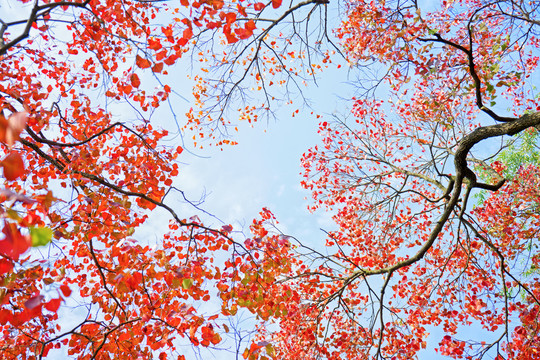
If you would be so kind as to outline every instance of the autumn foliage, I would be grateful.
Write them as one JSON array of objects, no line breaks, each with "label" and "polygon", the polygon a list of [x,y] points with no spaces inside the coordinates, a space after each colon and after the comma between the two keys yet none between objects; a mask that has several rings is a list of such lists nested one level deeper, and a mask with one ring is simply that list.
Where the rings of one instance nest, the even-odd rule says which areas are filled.
[{"label": "autumn foliage", "polygon": [[[540,162],[534,154],[540,121],[540,97],[536,88],[540,17],[535,2],[463,0],[419,3],[415,1],[283,1],[256,2],[245,0],[160,1],[132,0],[12,0],[17,10],[8,18],[0,15],[0,148],[4,183],[0,191],[0,358],[41,359],[55,352],[82,359],[188,358],[185,345],[218,351],[230,329],[226,322],[243,310],[253,314],[252,329],[256,334],[247,346],[233,349],[247,359],[411,359],[435,352],[453,358],[539,359],[540,254],[538,250]],[[236,143],[229,135],[240,119],[253,123],[285,102],[295,106],[294,115],[301,113],[291,94],[300,91],[334,61],[339,63],[330,70],[358,72],[357,96],[349,101],[350,115],[319,122],[321,141],[302,156],[303,187],[312,193],[311,210],[331,212],[335,225],[322,245],[280,234],[278,221],[266,207],[252,223],[249,238],[241,238],[230,225],[209,225],[191,214],[180,214],[167,199],[173,194],[183,194],[172,183],[182,173],[182,155],[186,147],[225,146]],[[184,117],[174,111],[179,81],[167,76],[191,63],[192,103]],[[151,242],[136,236],[152,210],[168,215],[170,227]],[[162,118],[169,118],[178,133],[171,134]],[[177,140],[186,133],[193,141]]]},{"label": "autumn foliage", "polygon": [[[210,314],[197,312],[196,303],[211,299],[207,283],[221,284],[236,280],[241,256],[246,249],[229,237],[230,227],[209,228],[189,215],[181,216],[165,203],[165,196],[173,191],[172,180],[180,171],[177,160],[183,150],[182,146],[163,143],[169,132],[152,123],[152,115],[161,105],[168,102],[173,88],[159,81],[193,44],[195,35],[213,28],[222,35],[223,45],[250,37],[256,27],[253,20],[236,20],[248,11],[261,12],[265,6],[244,3],[226,4],[221,1],[181,2],[182,10],[150,1],[14,1],[17,8],[10,19],[2,17],[0,52],[0,140],[4,155],[1,162],[5,183],[1,191],[2,211],[0,322],[2,329],[1,358],[46,358],[53,348],[68,356],[79,358],[184,358],[184,354],[175,348],[179,338],[194,346],[210,347],[221,343],[220,333],[228,331],[216,320],[236,313],[235,309],[214,309]],[[131,236],[148,219],[148,211],[160,208],[170,215],[170,230],[156,244],[140,243]],[[218,256],[231,259],[213,263]],[[221,296],[229,296],[225,288]]]}]

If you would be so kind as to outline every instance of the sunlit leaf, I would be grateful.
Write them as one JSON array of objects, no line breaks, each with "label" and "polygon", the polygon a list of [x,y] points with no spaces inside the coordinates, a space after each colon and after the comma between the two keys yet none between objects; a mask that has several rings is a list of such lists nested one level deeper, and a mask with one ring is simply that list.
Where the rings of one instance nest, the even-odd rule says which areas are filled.
[{"label": "sunlit leaf", "polygon": [[24,162],[21,156],[18,152],[12,151],[7,157],[3,159],[1,163],[3,170],[4,177],[8,180],[12,181],[17,179],[25,173],[25,169]]},{"label": "sunlit leaf", "polygon": [[32,246],[34,247],[47,245],[52,239],[53,232],[50,228],[46,227],[30,227],[29,230],[30,230],[30,234],[32,241]]},{"label": "sunlit leaf", "polygon": [[191,288],[193,284],[193,279],[183,279],[182,283],[182,287],[187,290]]},{"label": "sunlit leaf", "polygon": [[54,298],[56,299],[52,299],[43,305],[48,310],[52,312],[56,312],[59,308],[61,304],[62,299],[58,298]]}]

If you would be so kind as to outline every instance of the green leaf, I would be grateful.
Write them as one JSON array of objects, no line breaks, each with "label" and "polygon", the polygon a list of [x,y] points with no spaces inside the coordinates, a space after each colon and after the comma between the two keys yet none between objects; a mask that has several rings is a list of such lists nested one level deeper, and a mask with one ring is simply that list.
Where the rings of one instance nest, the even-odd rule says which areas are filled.
[{"label": "green leaf", "polygon": [[188,289],[192,287],[193,283],[193,279],[183,279],[182,283],[182,287],[187,290]]},{"label": "green leaf", "polygon": [[275,353],[274,347],[270,344],[266,345],[265,347],[267,354],[273,357]]},{"label": "green leaf", "polygon": [[[502,162],[506,167],[502,175],[505,179],[514,179],[517,174],[519,169],[523,166],[531,165],[540,166],[540,153],[539,149],[540,137],[540,132],[533,127],[520,133],[506,143],[504,150],[501,151],[496,158],[496,160]],[[492,172],[477,165],[475,169],[482,180],[489,183],[494,181]],[[487,192],[483,190],[476,195],[481,205],[487,198]]]},{"label": "green leaf", "polygon": [[47,245],[52,239],[53,231],[48,227],[29,227],[32,244],[33,248],[34,247]]}]

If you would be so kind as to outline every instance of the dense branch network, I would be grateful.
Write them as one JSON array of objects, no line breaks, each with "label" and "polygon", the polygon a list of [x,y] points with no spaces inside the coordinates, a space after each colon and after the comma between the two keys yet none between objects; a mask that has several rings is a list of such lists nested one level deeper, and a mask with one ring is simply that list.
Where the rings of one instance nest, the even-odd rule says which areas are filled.
[{"label": "dense branch network", "polygon": [[[292,359],[331,358],[413,358],[426,346],[427,326],[440,326],[446,331],[438,346],[443,355],[481,357],[499,349],[509,335],[516,341],[504,345],[504,352],[533,354],[540,292],[535,284],[536,268],[523,269],[519,262],[529,253],[526,263],[540,264],[529,240],[538,234],[538,164],[522,165],[517,175],[525,184],[503,174],[498,159],[505,146],[484,157],[482,145],[498,138],[517,137],[540,128],[539,97],[526,86],[537,67],[536,5],[512,1],[478,1],[446,2],[425,8],[416,1],[355,1],[344,4],[315,0],[292,2],[283,8],[280,0],[268,2],[180,1],[181,9],[167,1],[77,1],[35,2],[28,6],[29,16],[23,20],[0,21],[0,139],[6,157],[1,163],[10,187],[1,193],[5,238],[25,245],[24,251],[1,248],[0,275],[15,273],[0,309],[0,324],[14,334],[0,350],[13,357],[31,352],[42,359],[57,344],[91,358],[172,356],[177,354],[176,339],[183,337],[193,346],[214,347],[229,330],[224,321],[244,309],[257,315],[259,333],[243,354],[251,360],[263,356]],[[232,227],[206,225],[197,218],[184,219],[169,197],[183,147],[166,147],[168,131],[155,128],[151,118],[164,103],[174,111],[173,89],[160,80],[189,51],[194,70],[194,109],[189,110],[180,131],[198,133],[194,141],[209,138],[220,146],[238,117],[254,122],[259,114],[271,114],[278,100],[308,102],[302,82],[317,83],[317,75],[332,58],[331,48],[346,57],[352,71],[371,76],[358,84],[362,96],[352,100],[352,118],[320,123],[323,143],[307,152],[302,159],[306,178],[301,185],[313,191],[314,206],[332,212],[338,230],[328,231],[325,245],[302,243],[279,232],[272,213],[265,208],[250,228],[253,236],[242,244],[232,236]],[[45,258],[47,266],[27,266],[19,256],[30,246],[18,227],[54,233],[54,253]],[[154,207],[165,211],[171,219],[168,230],[153,247],[130,238]],[[76,287],[88,310],[82,322],[69,330],[53,330],[60,304],[68,301],[71,289]],[[490,331],[502,330],[491,343],[457,341],[458,326],[478,321]],[[215,297],[222,306],[211,316],[196,308]],[[328,22],[343,4],[346,9],[339,25]],[[471,209],[472,196],[480,191],[488,199]],[[499,111],[501,94],[512,110],[507,117]],[[55,33],[53,24],[72,35],[66,39]],[[513,313],[519,315],[520,326],[508,322]],[[337,26],[338,47],[329,29]],[[13,166],[28,164],[27,175]],[[143,86],[150,77],[157,88]],[[51,188],[66,188],[54,197]],[[115,110],[127,119],[115,120]],[[230,108],[241,109],[229,118]],[[324,41],[330,50],[321,50]]]},{"label": "dense branch network", "polygon": [[[311,150],[304,157],[307,179],[303,185],[312,190],[316,208],[323,207],[338,210],[334,218],[340,229],[329,234],[326,246],[337,249],[334,255],[314,254],[310,251],[303,255],[321,264],[318,270],[290,278],[318,308],[316,319],[306,313],[304,326],[320,334],[324,329],[322,318],[327,321],[326,327],[336,332],[347,318],[351,319],[350,332],[370,334],[349,347],[337,341],[338,335],[322,337],[343,353],[356,351],[382,358],[398,355],[408,359],[416,352],[398,351],[396,347],[407,348],[406,341],[423,338],[416,317],[442,316],[450,323],[453,312],[437,305],[457,295],[448,295],[442,289],[457,292],[462,278],[486,277],[502,287],[488,298],[495,303],[498,296],[503,297],[503,317],[482,318],[484,323],[504,324],[504,330],[491,344],[479,344],[478,356],[484,356],[510,334],[509,315],[516,306],[507,281],[511,278],[518,290],[530,296],[532,307],[539,305],[533,284],[521,281],[512,262],[517,255],[504,244],[496,244],[494,231],[474,219],[481,210],[467,210],[471,195],[479,190],[490,192],[490,198],[504,197],[512,179],[503,177],[497,167],[473,156],[472,151],[482,152],[480,143],[536,131],[540,122],[537,100],[518,86],[525,76],[535,71],[534,65],[527,67],[525,45],[530,38],[535,38],[534,30],[517,24],[518,18],[532,26],[534,21],[525,20],[536,10],[517,10],[514,2],[481,3],[476,7],[441,10],[431,19],[417,3],[394,2],[379,6],[366,2],[354,4],[351,19],[341,32],[353,63],[372,62],[375,58],[388,68],[379,84],[389,84],[391,101],[397,120],[390,122],[379,108],[384,101],[357,100],[356,122],[340,121],[333,125],[323,123],[320,130],[324,137],[323,146]],[[517,106],[513,116],[502,116],[494,110],[496,90],[509,89],[505,94]],[[466,344],[446,336],[440,344],[446,355],[464,356]],[[298,280],[303,277],[316,282],[327,277],[328,288],[312,296],[312,287],[299,285]],[[422,298],[425,305],[401,307],[389,304],[408,297]],[[358,319],[370,308],[362,293],[367,293],[372,302],[369,332]],[[482,269],[482,262],[492,253],[498,273]],[[502,58],[514,53],[518,61],[515,68],[504,68]],[[313,353],[327,354],[332,345],[320,343],[312,348]],[[381,274],[377,291],[367,280]],[[486,183],[478,173],[479,167],[490,174]],[[484,244],[487,253],[478,252],[479,241]],[[426,311],[425,304],[432,304],[437,310]],[[413,317],[408,311],[411,307],[420,312]],[[448,308],[455,306],[455,301],[448,300]],[[517,11],[510,16],[507,7]],[[482,118],[477,112],[486,114],[488,118]],[[434,289],[429,285],[436,278]],[[501,122],[491,126],[489,121]],[[481,275],[474,275],[472,267]]]}]

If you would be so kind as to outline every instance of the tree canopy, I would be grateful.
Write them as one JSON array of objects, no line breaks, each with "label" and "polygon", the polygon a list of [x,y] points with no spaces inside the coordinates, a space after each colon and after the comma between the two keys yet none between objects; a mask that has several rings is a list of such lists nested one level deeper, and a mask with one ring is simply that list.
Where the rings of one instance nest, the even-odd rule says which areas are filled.
[{"label": "tree canopy", "polygon": [[[540,97],[537,90],[540,16],[537,2],[472,0],[452,1],[321,1],[179,0],[10,0],[0,18],[0,142],[4,183],[0,190],[2,235],[0,241],[0,355],[7,359],[42,359],[56,348],[77,359],[152,358],[188,358],[180,344],[217,350],[230,329],[223,320],[236,317],[240,308],[253,314],[253,337],[249,345],[235,350],[245,359],[412,359],[429,351],[453,358],[540,359],[538,322],[540,306],[538,231],[540,227],[540,169],[537,138],[540,127]],[[307,150],[301,159],[304,188],[312,193],[311,211],[330,212],[335,226],[327,231],[324,245],[281,233],[278,220],[267,207],[252,221],[249,237],[243,237],[230,225],[214,225],[190,214],[181,212],[167,199],[184,194],[172,182],[183,170],[182,154],[205,145],[226,149],[236,143],[234,132],[240,121],[256,122],[287,103],[295,113],[319,122],[320,143]],[[344,100],[350,115],[322,116],[325,107],[306,112],[310,88],[329,70],[348,72],[356,89],[354,98]],[[150,211],[163,211],[170,219],[168,231],[152,245],[137,239],[136,231],[147,223]],[[190,79],[193,103],[185,115],[174,111],[181,81],[168,76],[180,68]],[[70,307],[87,311],[81,322],[68,329],[63,309]],[[162,124],[174,124],[174,134]]]}]

